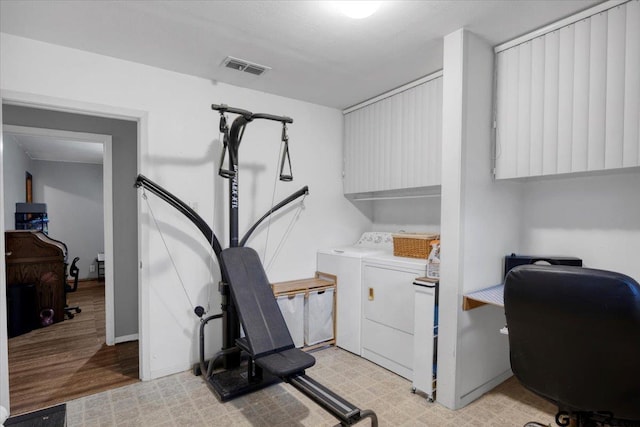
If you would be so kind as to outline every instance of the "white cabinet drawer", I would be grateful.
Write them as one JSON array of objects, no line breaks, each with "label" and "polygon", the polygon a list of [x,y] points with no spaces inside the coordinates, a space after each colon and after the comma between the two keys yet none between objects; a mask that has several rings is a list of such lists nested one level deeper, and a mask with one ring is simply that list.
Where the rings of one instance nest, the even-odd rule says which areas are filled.
[{"label": "white cabinet drawer", "polygon": [[389,370],[412,381],[413,371],[412,367],[414,350],[413,335],[369,320],[365,319],[363,323],[363,338],[362,342],[363,346],[362,356],[367,359]]}]

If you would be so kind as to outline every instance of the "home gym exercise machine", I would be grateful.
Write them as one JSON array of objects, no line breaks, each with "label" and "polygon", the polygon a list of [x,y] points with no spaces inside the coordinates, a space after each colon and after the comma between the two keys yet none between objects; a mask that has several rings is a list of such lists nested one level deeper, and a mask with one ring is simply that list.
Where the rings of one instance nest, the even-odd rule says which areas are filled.
[{"label": "home gym exercise machine", "polygon": [[[214,233],[201,216],[181,200],[159,185],[142,175],[138,175],[135,185],[151,192],[175,208],[184,215],[198,228],[212,248],[220,266],[222,279],[219,285],[222,313],[208,315],[202,306],[195,307],[194,312],[200,318],[199,337],[199,362],[193,369],[195,375],[202,375],[208,386],[220,401],[224,402],[281,381],[289,383],[313,400],[338,419],[341,425],[352,425],[365,418],[370,418],[373,426],[377,426],[377,417],[373,411],[361,410],[306,375],[305,370],[316,362],[312,356],[295,347],[272,293],[261,262],[253,250],[244,247],[250,236],[263,221],[288,204],[309,193],[307,185],[272,207],[239,239],[238,221],[239,205],[239,148],[247,124],[258,119],[280,122],[282,126],[282,151],[279,164],[279,179],[284,182],[293,180],[288,144],[287,125],[294,122],[289,117],[258,113],[223,105],[212,104],[212,109],[220,113],[219,129],[224,138],[218,174],[229,181],[229,247],[224,250]],[[223,335],[222,349],[209,360],[205,360],[205,329],[207,324],[214,319],[222,319]],[[229,127],[227,121],[227,113],[238,115]],[[246,336],[241,338],[240,329],[241,322]],[[224,168],[225,158],[228,154],[228,169]],[[256,309],[264,316],[255,316]]]}]

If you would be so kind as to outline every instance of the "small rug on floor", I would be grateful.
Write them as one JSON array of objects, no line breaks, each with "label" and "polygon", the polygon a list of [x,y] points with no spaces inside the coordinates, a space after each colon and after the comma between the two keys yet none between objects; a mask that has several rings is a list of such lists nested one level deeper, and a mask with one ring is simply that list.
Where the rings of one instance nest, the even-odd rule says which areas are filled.
[{"label": "small rug on floor", "polygon": [[10,417],[4,422],[4,426],[25,427],[64,427],[66,424],[66,404],[62,404],[29,413],[23,414],[16,416]]}]

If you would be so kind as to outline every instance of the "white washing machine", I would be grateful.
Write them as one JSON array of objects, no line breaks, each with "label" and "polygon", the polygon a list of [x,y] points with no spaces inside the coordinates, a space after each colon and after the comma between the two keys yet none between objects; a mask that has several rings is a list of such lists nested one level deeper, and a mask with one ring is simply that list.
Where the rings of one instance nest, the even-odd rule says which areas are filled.
[{"label": "white washing machine", "polygon": [[318,251],[317,256],[317,271],[334,275],[337,279],[336,314],[336,343],[339,347],[361,356],[362,289],[362,259],[376,254],[393,253],[393,242],[391,233],[375,232],[365,232],[353,246],[332,248]]},{"label": "white washing machine", "polygon": [[402,257],[397,257],[386,253],[367,256],[362,261],[362,299],[363,303],[362,314],[362,357],[388,369],[410,380],[413,380],[414,350],[414,303],[415,299],[413,282],[416,278],[425,276],[427,260]]}]

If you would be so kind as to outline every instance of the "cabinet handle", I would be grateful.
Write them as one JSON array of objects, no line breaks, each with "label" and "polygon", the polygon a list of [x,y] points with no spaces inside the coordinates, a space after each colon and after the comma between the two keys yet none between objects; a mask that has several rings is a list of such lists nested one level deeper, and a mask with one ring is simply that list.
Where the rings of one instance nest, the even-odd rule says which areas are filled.
[{"label": "cabinet handle", "polygon": [[8,251],[10,252],[6,252],[6,256],[8,257],[12,255],[12,251]]},{"label": "cabinet handle", "polygon": [[368,299],[369,301],[373,301],[374,299],[374,289],[370,287],[368,289]]}]

